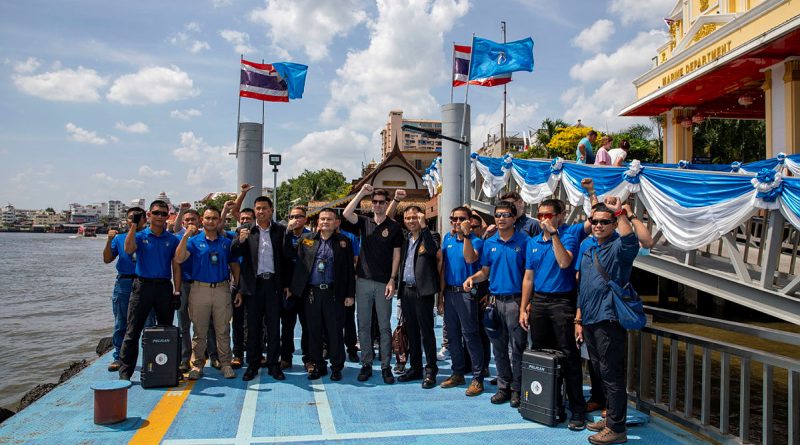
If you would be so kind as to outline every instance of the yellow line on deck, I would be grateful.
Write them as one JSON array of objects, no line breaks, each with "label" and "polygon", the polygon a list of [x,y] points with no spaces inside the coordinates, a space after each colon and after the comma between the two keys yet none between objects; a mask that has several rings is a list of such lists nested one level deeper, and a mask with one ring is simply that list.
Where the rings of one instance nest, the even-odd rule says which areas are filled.
[{"label": "yellow line on deck", "polygon": [[128,443],[131,445],[147,445],[160,443],[174,420],[181,407],[193,388],[195,381],[190,381],[184,386],[166,392],[158,403],[150,413],[146,420],[147,424],[138,430]]}]

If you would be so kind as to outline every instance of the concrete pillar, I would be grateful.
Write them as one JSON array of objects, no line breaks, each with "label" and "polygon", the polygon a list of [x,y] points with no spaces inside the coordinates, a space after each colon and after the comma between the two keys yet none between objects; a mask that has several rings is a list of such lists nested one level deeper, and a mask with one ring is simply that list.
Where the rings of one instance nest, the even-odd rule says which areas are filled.
[{"label": "concrete pillar", "polygon": [[765,96],[765,114],[766,148],[765,158],[775,157],[778,153],[786,151],[787,132],[786,125],[786,102],[785,83],[783,79],[785,71],[785,66],[784,61],[764,69],[765,81],[762,86]]},{"label": "concrete pillar", "polygon": [[770,69],[764,70],[765,77],[764,82],[761,87],[764,92],[765,104],[765,123],[766,143],[765,145],[766,149],[765,158],[770,158],[776,156],[773,152],[773,114],[772,83],[772,70]]},{"label": "concrete pillar", "polygon": [[786,133],[785,140],[785,148],[783,151],[789,154],[800,153],[800,59],[793,58],[784,62],[783,84],[784,82],[785,129]]},{"label": "concrete pillar", "polygon": [[262,180],[263,166],[263,126],[259,123],[254,123],[244,122],[239,124],[237,164],[237,179],[238,183],[236,187],[237,192],[240,184],[247,183],[256,187],[248,193],[243,203],[242,208],[252,208],[255,199],[260,195],[263,188]]},{"label": "concrete pillar", "polygon": [[664,151],[664,163],[677,163],[681,160],[691,161],[693,155],[692,146],[692,127],[685,128],[681,125],[681,121],[685,118],[691,118],[691,111],[680,108],[674,108],[666,113],[666,125]]},{"label": "concrete pillar", "polygon": [[466,204],[470,199],[470,171],[468,167],[470,160],[470,109],[468,104],[460,103],[450,103],[442,106],[442,135],[459,140],[466,140],[467,145],[463,145],[442,139],[442,164],[441,173],[443,184],[442,192],[439,196],[439,230],[441,234],[450,229],[447,223],[450,212],[453,208]]}]

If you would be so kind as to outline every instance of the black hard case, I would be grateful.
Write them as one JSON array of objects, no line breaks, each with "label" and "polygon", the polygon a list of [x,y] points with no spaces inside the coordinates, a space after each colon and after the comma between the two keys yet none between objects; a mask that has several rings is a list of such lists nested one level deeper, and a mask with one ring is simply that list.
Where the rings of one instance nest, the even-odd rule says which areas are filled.
[{"label": "black hard case", "polygon": [[521,402],[519,410],[523,418],[554,427],[559,421],[564,412],[564,373],[565,355],[559,351],[542,349],[540,350],[528,350],[523,353],[521,368]]},{"label": "black hard case", "polygon": [[179,377],[179,367],[181,347],[179,328],[172,326],[156,326],[143,329],[142,340],[142,359],[141,384],[143,388],[166,387],[174,387],[178,385]]}]

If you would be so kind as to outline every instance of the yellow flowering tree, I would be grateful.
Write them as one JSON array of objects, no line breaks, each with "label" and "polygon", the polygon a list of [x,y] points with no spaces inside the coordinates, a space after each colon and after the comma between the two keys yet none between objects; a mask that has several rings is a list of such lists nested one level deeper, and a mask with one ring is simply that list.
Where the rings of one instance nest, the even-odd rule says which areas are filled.
[{"label": "yellow flowering tree", "polygon": [[[570,126],[558,129],[556,133],[547,145],[549,152],[549,157],[552,158],[558,156],[568,160],[575,160],[575,154],[577,146],[580,140],[585,137],[592,128],[583,126],[579,127],[574,126]],[[598,132],[598,140],[602,137],[602,133]]]}]

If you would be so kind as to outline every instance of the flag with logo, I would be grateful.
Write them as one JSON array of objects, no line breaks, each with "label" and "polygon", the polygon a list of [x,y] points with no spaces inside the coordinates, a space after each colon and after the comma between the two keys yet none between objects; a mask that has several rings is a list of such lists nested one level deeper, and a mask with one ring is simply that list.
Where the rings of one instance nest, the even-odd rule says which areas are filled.
[{"label": "flag with logo", "polygon": [[269,64],[261,64],[241,59],[240,96],[264,101],[287,102],[291,99],[298,99],[302,98],[308,66],[305,65],[285,62]]},{"label": "flag with logo", "polygon": [[[472,50],[470,46],[460,45],[454,45],[453,77],[452,82],[452,87],[465,85],[468,82],[468,73]],[[503,74],[502,75],[479,79],[469,81],[469,84],[489,87],[506,84],[512,81],[511,73]]]},{"label": "flag with logo", "polygon": [[472,52],[470,63],[468,81],[480,79],[518,71],[533,71],[534,62],[533,55],[533,39],[529,38],[507,43],[498,43],[490,40],[477,37],[473,37]]}]

